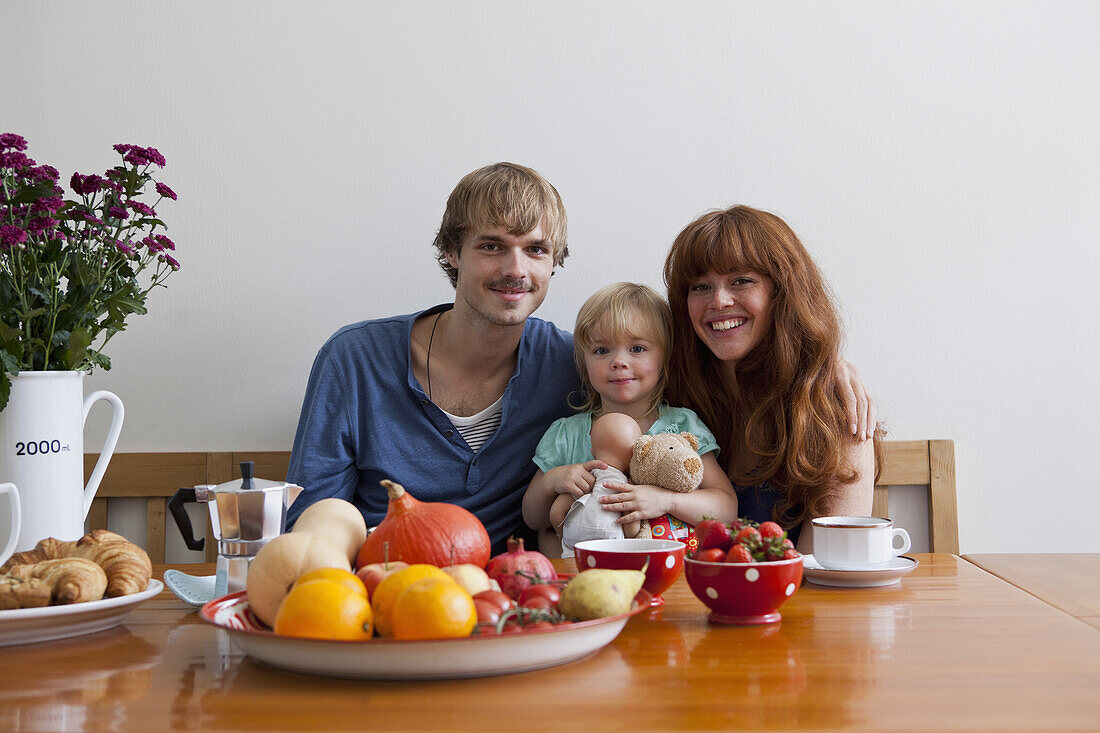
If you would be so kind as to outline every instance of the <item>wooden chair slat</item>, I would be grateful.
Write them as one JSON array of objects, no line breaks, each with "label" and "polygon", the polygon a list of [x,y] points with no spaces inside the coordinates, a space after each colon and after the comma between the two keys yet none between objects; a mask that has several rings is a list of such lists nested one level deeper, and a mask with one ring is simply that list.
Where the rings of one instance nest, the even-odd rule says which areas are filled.
[{"label": "wooden chair slat", "polygon": [[883,445],[884,460],[878,483],[882,485],[930,484],[930,473],[928,449],[928,441],[885,441]]},{"label": "wooden chair slat", "polygon": [[95,498],[93,501],[87,517],[89,531],[93,531],[99,529],[107,529],[108,509],[108,500],[105,498]]},{"label": "wooden chair slat", "polygon": [[873,492],[872,516],[884,518],[890,518],[889,507],[889,491],[888,487],[880,484],[875,486]]},{"label": "wooden chair slat", "polygon": [[930,468],[931,472],[930,485],[930,524],[933,543],[932,548],[933,552],[959,554],[959,546],[954,451],[953,441],[947,440],[933,440],[929,442]]},{"label": "wooden chair slat", "polygon": [[165,517],[166,513],[167,499],[155,495],[147,500],[147,534],[146,549],[153,563],[165,563],[166,521]]},{"label": "wooden chair slat", "polygon": [[[204,483],[206,476],[206,454],[199,452],[179,453],[117,453],[113,455],[96,493],[98,498],[159,496],[170,497],[178,488]],[[89,476],[98,458],[98,454],[84,454],[84,476]]]}]

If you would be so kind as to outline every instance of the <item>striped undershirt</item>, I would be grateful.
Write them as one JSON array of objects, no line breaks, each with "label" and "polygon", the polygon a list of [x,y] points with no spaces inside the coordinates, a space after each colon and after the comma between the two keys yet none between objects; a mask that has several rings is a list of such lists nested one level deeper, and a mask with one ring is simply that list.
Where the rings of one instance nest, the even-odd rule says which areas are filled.
[{"label": "striped undershirt", "polygon": [[476,414],[468,417],[459,417],[443,411],[475,454],[485,442],[489,439],[501,423],[503,395],[493,403],[493,404]]}]

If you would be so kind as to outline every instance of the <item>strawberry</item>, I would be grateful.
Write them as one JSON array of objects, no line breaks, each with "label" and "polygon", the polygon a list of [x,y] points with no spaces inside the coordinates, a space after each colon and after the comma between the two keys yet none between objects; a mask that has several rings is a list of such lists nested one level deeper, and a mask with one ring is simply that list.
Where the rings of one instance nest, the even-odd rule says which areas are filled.
[{"label": "strawberry", "polygon": [[785,551],[782,559],[785,560],[793,559],[797,558],[801,556],[799,552],[793,548],[787,548]]},{"label": "strawberry", "polygon": [[784,538],[783,542],[783,546],[786,548],[794,548],[794,543],[788,538]]},{"label": "strawberry", "polygon": [[766,521],[761,523],[758,530],[762,538],[781,537],[785,536],[785,533],[781,526],[772,521]]},{"label": "strawberry", "polygon": [[761,537],[760,532],[755,528],[750,526],[746,526],[739,531],[733,541],[734,545],[739,544],[748,545],[753,548],[760,543]]},{"label": "strawberry", "polygon": [[756,561],[749,549],[744,544],[734,544],[729,551],[725,558],[725,562],[732,563],[751,563]]},{"label": "strawberry", "polygon": [[761,548],[763,557],[758,559],[765,561],[776,561],[784,559],[784,555],[787,548],[783,547],[782,544],[773,540],[766,540]]},{"label": "strawberry", "polygon": [[695,532],[698,542],[698,550],[701,551],[714,548],[720,549],[724,552],[728,551],[732,543],[730,528],[725,524],[717,520],[709,518],[704,518],[695,527]]},{"label": "strawberry", "polygon": [[709,562],[723,562],[726,556],[727,552],[725,549],[719,548],[709,548],[697,552],[692,558],[698,561]]}]

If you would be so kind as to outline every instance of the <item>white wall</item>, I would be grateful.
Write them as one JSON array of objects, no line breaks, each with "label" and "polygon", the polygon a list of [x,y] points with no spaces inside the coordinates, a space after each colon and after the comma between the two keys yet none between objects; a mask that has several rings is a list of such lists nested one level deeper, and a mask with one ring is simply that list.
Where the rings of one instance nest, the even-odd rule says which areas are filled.
[{"label": "white wall", "polygon": [[[0,2],[5,61],[0,66],[0,128],[27,136],[32,156],[68,173],[101,171],[116,162],[112,143],[157,146],[169,160],[162,177],[181,197],[163,209],[184,267],[108,350],[116,368],[90,377],[87,387],[112,389],[127,403],[123,451],[285,449],[290,445],[311,360],[326,336],[344,323],[444,302],[452,294],[430,247],[448,193],[463,174],[490,161],[513,160],[536,168],[558,187],[569,209],[571,256],[539,314],[569,327],[582,300],[602,283],[627,278],[660,286],[659,267],[675,232],[705,209],[744,202],[775,211],[798,231],[832,283],[849,330],[846,352],[872,386],[893,439],[940,437],[956,440],[962,551],[1100,551],[1100,538],[1091,529],[1100,507],[1090,468],[1099,431],[1096,333],[1100,172],[1100,5],[1092,2],[883,3],[169,2]],[[1070,517],[1048,536],[1030,524]]]}]

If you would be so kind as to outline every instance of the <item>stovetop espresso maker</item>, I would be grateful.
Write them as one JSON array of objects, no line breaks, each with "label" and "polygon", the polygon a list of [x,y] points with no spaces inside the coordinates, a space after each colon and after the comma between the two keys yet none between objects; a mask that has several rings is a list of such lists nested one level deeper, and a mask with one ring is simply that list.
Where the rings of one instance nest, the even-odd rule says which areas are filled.
[{"label": "stovetop espresso maker", "polygon": [[216,485],[202,485],[178,489],[167,504],[189,550],[202,551],[205,547],[205,538],[195,538],[191,522],[183,505],[196,502],[208,504],[212,533],[218,545],[215,584],[215,598],[245,589],[247,572],[251,561],[265,544],[285,530],[287,510],[303,489],[298,485],[253,477],[254,461],[240,463],[241,478]]}]

